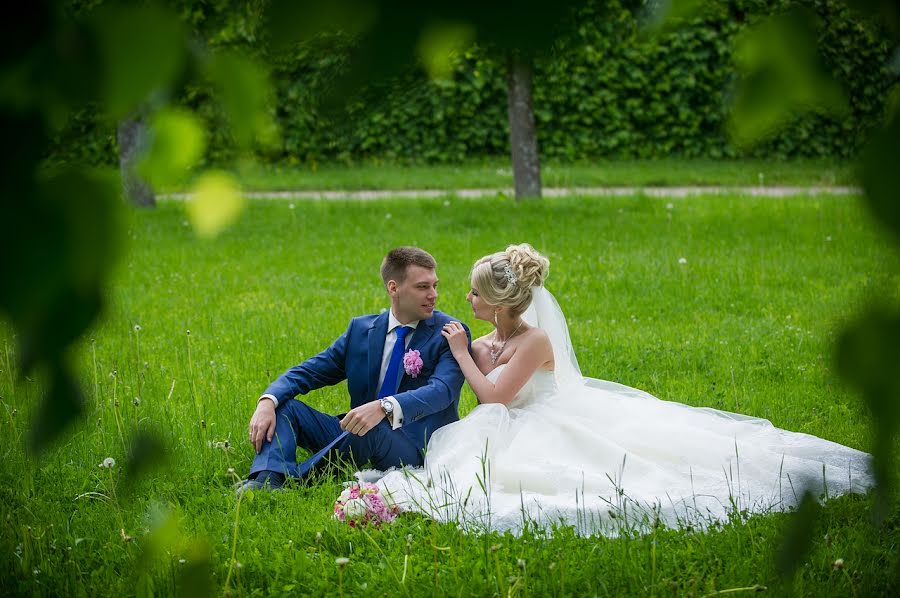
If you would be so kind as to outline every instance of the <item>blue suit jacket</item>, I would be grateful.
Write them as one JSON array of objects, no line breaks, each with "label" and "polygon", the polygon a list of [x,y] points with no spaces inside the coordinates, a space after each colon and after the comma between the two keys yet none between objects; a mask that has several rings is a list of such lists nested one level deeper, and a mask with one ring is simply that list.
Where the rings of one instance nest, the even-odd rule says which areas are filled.
[{"label": "blue suit jacket", "polygon": [[[286,371],[266,389],[265,394],[272,394],[281,403],[319,388],[347,380],[352,409],[376,399],[389,316],[389,311],[381,314],[353,318],[345,332],[327,349]],[[419,350],[424,364],[416,379],[400,370],[401,379],[395,397],[403,410],[404,424],[398,431],[403,433],[419,448],[425,447],[433,431],[444,425],[458,420],[458,400],[464,377],[441,332],[443,325],[455,319],[435,309],[431,318],[420,321],[411,339],[407,350]],[[471,335],[466,327],[466,332],[471,343]]]}]

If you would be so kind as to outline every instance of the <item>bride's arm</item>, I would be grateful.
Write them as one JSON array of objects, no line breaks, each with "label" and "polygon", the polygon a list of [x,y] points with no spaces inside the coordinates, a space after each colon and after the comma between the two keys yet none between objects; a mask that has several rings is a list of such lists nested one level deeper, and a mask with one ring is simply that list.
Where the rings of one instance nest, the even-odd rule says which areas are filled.
[{"label": "bride's arm", "polygon": [[552,347],[546,334],[542,331],[524,340],[506,365],[506,369],[496,384],[490,382],[478,368],[467,349],[467,338],[464,330],[459,323],[453,322],[446,325],[442,331],[442,335],[447,338],[453,355],[456,359],[467,381],[481,403],[496,403],[509,404],[537,369],[552,360]]}]

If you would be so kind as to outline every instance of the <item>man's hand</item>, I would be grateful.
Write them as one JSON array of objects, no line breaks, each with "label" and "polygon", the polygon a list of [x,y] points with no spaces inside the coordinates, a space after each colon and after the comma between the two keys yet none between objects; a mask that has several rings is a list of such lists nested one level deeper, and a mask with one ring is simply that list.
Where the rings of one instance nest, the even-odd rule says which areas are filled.
[{"label": "man's hand", "polygon": [[257,454],[261,451],[263,440],[271,441],[274,433],[276,420],[274,402],[268,398],[262,398],[258,403],[256,410],[249,423],[249,437],[250,441],[254,446]]},{"label": "man's hand", "polygon": [[372,401],[349,411],[341,421],[340,425],[342,429],[358,436],[363,436],[386,417],[379,401]]}]

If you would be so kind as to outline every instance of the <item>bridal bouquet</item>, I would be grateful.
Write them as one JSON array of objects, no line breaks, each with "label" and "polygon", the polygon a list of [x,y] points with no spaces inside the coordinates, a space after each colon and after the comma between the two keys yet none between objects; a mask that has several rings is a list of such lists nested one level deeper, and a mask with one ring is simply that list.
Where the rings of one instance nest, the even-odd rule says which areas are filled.
[{"label": "bridal bouquet", "polygon": [[340,495],[334,505],[334,516],[341,521],[345,521],[351,527],[371,523],[377,526],[386,522],[392,522],[399,513],[399,509],[388,494],[382,494],[380,489],[377,485],[370,483],[359,484],[354,482],[345,488]]}]

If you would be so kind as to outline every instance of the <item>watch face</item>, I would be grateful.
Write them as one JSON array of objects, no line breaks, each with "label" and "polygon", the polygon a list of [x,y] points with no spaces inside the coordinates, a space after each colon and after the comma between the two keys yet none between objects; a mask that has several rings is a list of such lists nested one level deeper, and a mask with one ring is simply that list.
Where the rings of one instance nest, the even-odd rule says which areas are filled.
[{"label": "watch face", "polygon": [[393,409],[393,405],[391,402],[384,400],[381,401],[381,406],[385,413],[388,414],[392,413]]}]

